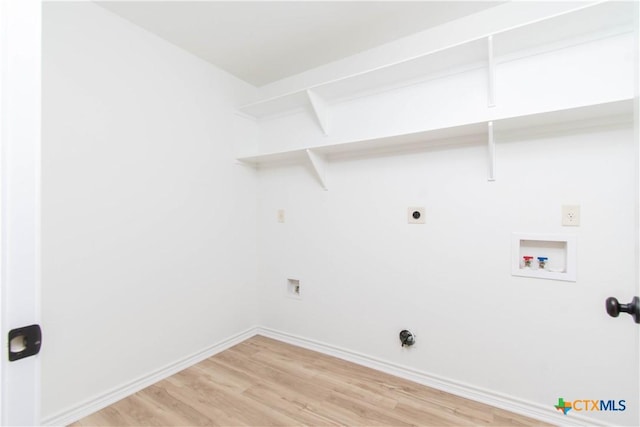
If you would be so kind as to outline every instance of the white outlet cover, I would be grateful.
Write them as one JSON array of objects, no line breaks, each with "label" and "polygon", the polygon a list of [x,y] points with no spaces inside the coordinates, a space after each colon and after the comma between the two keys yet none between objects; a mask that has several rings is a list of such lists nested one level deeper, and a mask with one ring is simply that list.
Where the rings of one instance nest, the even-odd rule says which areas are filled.
[{"label": "white outlet cover", "polygon": [[580,205],[562,205],[562,226],[580,226]]},{"label": "white outlet cover", "polygon": [[284,223],[285,221],[285,210],[283,209],[279,209],[277,212],[277,221],[280,223]]},{"label": "white outlet cover", "polygon": [[407,219],[409,224],[425,224],[426,220],[425,207],[409,207],[407,213]]}]

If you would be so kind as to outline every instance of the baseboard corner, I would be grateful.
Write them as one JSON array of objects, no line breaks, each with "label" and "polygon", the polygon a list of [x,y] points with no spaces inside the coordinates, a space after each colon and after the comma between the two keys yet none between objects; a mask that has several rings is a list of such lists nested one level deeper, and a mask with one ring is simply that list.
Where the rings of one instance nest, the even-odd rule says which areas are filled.
[{"label": "baseboard corner", "polygon": [[258,326],[253,326],[239,333],[235,334],[197,352],[140,377],[130,382],[114,388],[57,413],[53,415],[44,417],[41,421],[42,426],[66,426],[98,411],[128,396],[214,355],[219,353],[256,335],[260,329]]}]

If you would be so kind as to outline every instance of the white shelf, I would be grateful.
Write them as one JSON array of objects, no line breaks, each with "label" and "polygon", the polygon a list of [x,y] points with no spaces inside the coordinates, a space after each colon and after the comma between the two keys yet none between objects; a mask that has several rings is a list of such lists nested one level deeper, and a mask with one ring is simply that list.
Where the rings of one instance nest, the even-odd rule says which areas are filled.
[{"label": "white shelf", "polygon": [[458,143],[463,139],[485,136],[487,127],[486,122],[482,122],[448,128],[428,130],[408,134],[387,136],[379,138],[340,143],[279,152],[268,153],[238,158],[238,161],[255,166],[262,166],[279,165],[298,162],[306,159],[308,150],[331,159],[335,156],[387,151],[395,152],[447,143]]},{"label": "white shelf", "polygon": [[486,66],[487,60],[486,40],[483,38],[442,49],[386,66],[373,69],[292,92],[239,107],[239,111],[257,118],[261,118],[299,110],[306,108],[310,102],[307,91],[311,91],[329,102],[384,90],[394,86],[410,84],[416,81],[420,81],[440,75],[463,71]]},{"label": "white shelf", "polygon": [[442,49],[423,55],[390,65],[374,69],[321,85],[313,89],[327,100],[336,101],[373,93],[395,87],[408,85],[440,76],[486,67],[488,56],[486,40],[483,38]]},{"label": "white shelf", "polygon": [[[499,61],[511,59],[515,55],[529,55],[632,30],[634,2],[604,2],[586,6],[542,20],[532,22],[434,51],[398,62],[270,98],[239,107],[239,111],[259,119],[307,109],[316,113],[320,126],[327,134],[329,115],[327,106],[340,100],[366,95],[394,87],[409,85],[421,81],[483,67],[491,68],[494,58]],[[493,69],[488,72],[489,95],[488,104],[492,104]],[[316,107],[318,103],[324,103],[321,114]],[[313,95],[322,101],[314,102]]]},{"label": "white shelf", "polygon": [[287,111],[296,110],[308,105],[308,97],[305,89],[300,91],[278,96],[239,107],[240,111],[256,118],[261,118],[282,113]]},{"label": "white shelf", "polygon": [[626,32],[633,31],[634,2],[602,2],[597,4],[585,6],[579,9],[536,21],[494,34],[494,54],[497,59],[510,59],[514,56],[530,55],[540,52],[569,46]]},{"label": "white shelf", "polygon": [[507,138],[523,132],[527,134],[556,132],[567,129],[585,127],[608,123],[629,123],[633,121],[633,99],[625,99],[605,103],[515,117],[508,117],[444,128],[432,129],[401,135],[393,135],[372,139],[352,141],[328,145],[309,147],[293,150],[268,153],[238,158],[240,162],[257,167],[270,167],[291,164],[309,164],[322,187],[327,190],[326,162],[337,158],[376,153],[394,154],[409,151],[418,151],[437,146],[487,142],[488,146],[488,181],[495,181],[495,158],[494,145],[502,138]]},{"label": "white shelf", "polygon": [[[485,121],[444,128],[432,129],[401,135],[393,135],[372,139],[344,142],[336,144],[308,147],[294,150],[268,153],[238,158],[238,161],[255,166],[276,166],[285,164],[306,162],[313,158],[320,165],[320,159],[329,161],[338,157],[371,153],[396,153],[404,151],[424,149],[438,145],[449,145],[489,141],[489,123],[491,123],[497,144],[500,138],[520,132],[542,131],[551,132],[562,129],[589,126],[602,122],[629,122],[633,120],[633,99],[625,99],[604,103],[522,116],[497,118],[490,121]],[[316,171],[323,168],[314,166]]]},{"label": "white shelf", "polygon": [[[589,66],[608,52],[618,53],[617,46],[629,36],[610,38],[633,31],[633,13],[635,5],[631,2],[603,2],[576,8],[571,11],[508,29],[392,64],[243,106],[240,111],[258,118],[273,117],[304,109],[313,115],[325,138],[306,133],[315,143],[300,144],[300,149],[261,153],[237,159],[241,162],[257,167],[277,166],[285,164],[307,164],[322,188],[328,189],[327,163],[338,158],[383,153],[389,154],[424,150],[438,145],[487,144],[488,181],[495,180],[496,159],[494,147],[502,141],[522,135],[536,135],[615,122],[631,122],[633,118],[633,101],[622,85],[610,85],[596,90],[592,85],[600,78],[597,72],[610,73],[614,82],[626,82],[630,76],[613,71],[626,69],[626,63],[618,60],[621,55],[609,57],[610,68],[595,68],[595,73],[578,80],[571,65],[583,63],[564,59],[577,52],[577,58]],[[425,126],[416,132],[399,133],[411,127],[398,125],[398,133],[368,139],[352,140],[343,135],[346,123],[355,128],[393,115],[393,120],[405,120],[391,108],[381,109],[375,103],[380,99],[391,100],[397,108],[405,108],[392,97],[368,98],[350,110],[337,102],[393,89],[398,97],[408,97],[421,87],[430,89],[420,93],[427,102],[417,97],[411,98],[418,111],[427,110],[425,121],[416,115],[410,116],[414,127]],[[537,66],[536,55],[549,52],[557,71],[529,74],[527,81],[521,81],[519,71]],[[264,124],[272,141],[285,138],[289,123],[295,125],[300,117],[290,116]],[[462,102],[465,93],[473,93],[472,109],[462,110],[457,123],[442,119],[444,110],[450,117],[460,111],[450,108]],[[407,91],[400,88],[443,76],[453,77],[424,86],[413,86]],[[452,81],[469,85],[469,92],[461,92],[451,95]],[[358,113],[369,107],[377,117]],[[599,40],[614,45],[613,51],[603,44]],[[498,101],[494,89],[497,84],[500,91]],[[571,52],[555,52],[571,46]],[[336,133],[331,135],[332,122]],[[486,93],[486,105],[481,104]],[[402,110],[403,114],[415,112]],[[343,115],[331,117],[338,112]]]},{"label": "white shelf", "polygon": [[563,130],[588,126],[597,126],[608,123],[633,123],[634,100],[629,98],[595,104],[538,113],[528,115],[505,117],[495,120],[497,137],[503,138],[524,133],[528,135],[555,132]]}]

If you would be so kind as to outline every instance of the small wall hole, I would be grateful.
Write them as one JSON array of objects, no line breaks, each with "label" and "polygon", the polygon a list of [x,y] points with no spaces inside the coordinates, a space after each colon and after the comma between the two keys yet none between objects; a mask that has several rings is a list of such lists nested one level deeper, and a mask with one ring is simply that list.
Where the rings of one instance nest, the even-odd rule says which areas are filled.
[{"label": "small wall hole", "polygon": [[288,280],[287,278],[287,291],[288,295],[293,297],[300,298],[301,296],[301,289],[300,280],[298,279],[293,279],[289,278]]}]

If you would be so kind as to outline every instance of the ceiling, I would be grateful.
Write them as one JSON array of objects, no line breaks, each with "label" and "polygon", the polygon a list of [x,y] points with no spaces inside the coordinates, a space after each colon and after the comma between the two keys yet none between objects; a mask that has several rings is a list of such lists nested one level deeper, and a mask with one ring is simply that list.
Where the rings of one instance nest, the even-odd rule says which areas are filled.
[{"label": "ceiling", "polygon": [[441,24],[504,3],[496,1],[260,1],[103,1],[98,4],[143,28],[227,71],[255,86],[261,86]]}]

